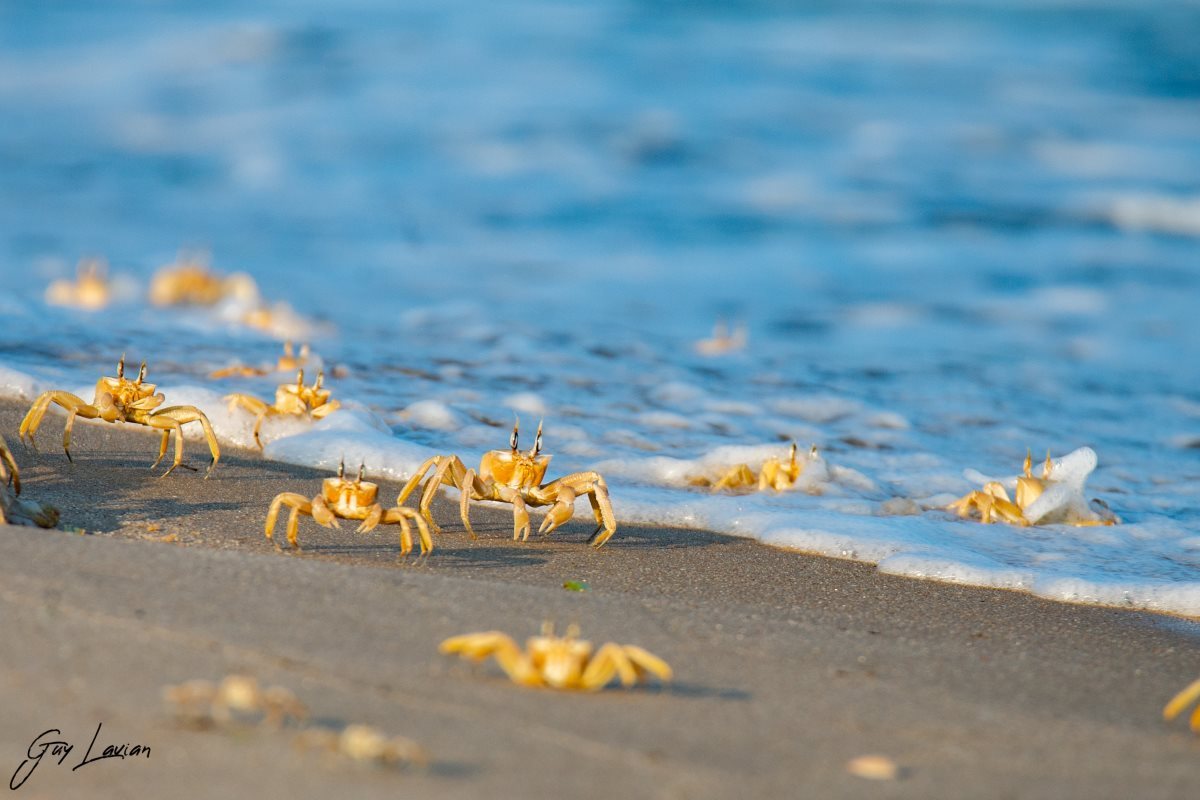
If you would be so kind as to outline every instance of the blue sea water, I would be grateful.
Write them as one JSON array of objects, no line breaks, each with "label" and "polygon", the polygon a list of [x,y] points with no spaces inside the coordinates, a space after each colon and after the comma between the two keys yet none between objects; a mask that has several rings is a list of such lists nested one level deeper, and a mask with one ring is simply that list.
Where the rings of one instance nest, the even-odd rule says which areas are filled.
[{"label": "blue sea water", "polygon": [[[321,465],[362,457],[374,473],[403,477],[429,452],[478,453],[505,444],[514,411],[529,430],[544,416],[553,474],[594,466],[608,477],[619,518],[700,526],[815,552],[870,561],[893,573],[1028,590],[1045,596],[1200,615],[1200,323],[1200,10],[1188,2],[974,2],[722,3],[257,3],[0,4],[0,389],[16,396],[55,386],[85,392],[122,352],[146,360],[169,401],[201,404],[227,442],[248,442],[249,419],[220,402],[228,390],[269,394],[279,377],[214,383],[206,373],[236,361],[272,362],[285,335],[309,341],[333,375],[328,383],[350,408],[314,425],[271,421],[266,456]],[[975,487],[962,471],[1013,475],[1028,449],[1061,455],[1086,444],[1100,455],[1088,488],[1126,521],[1110,529],[980,527],[935,510],[895,516],[895,497],[930,509]],[[207,248],[215,270],[250,273],[268,300],[288,303],[300,318],[274,336],[232,323],[230,313],[159,310],[143,300],[150,276],[182,247]],[[817,493],[715,497],[688,485],[688,476],[783,453],[791,439],[817,445],[832,471]],[[118,294],[108,309],[92,312],[47,306],[43,290],[88,254],[107,258]],[[711,358],[693,350],[720,317],[747,325],[746,348]]]}]

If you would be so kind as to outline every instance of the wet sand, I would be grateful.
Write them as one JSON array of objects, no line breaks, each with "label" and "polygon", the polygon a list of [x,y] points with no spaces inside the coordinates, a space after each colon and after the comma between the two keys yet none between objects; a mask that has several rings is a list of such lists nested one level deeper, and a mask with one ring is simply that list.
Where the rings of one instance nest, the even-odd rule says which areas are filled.
[{"label": "wet sand", "polygon": [[[2,402],[0,427],[16,454],[28,497],[59,506],[63,531],[0,528],[1,766],[11,776],[35,735],[54,727],[78,747],[61,766],[46,757],[20,791],[24,796],[543,797],[1188,797],[1200,788],[1200,738],[1160,720],[1162,702],[1200,672],[1200,624],[1152,614],[1058,604],[1011,592],[958,587],[877,574],[869,566],[794,553],[694,530],[626,526],[599,552],[585,546],[590,524],[574,522],[550,539],[513,543],[510,513],[479,507],[477,541],[465,535],[450,502],[435,507],[445,530],[431,559],[401,561],[392,528],[361,536],[301,522],[302,553],[280,553],[261,533],[268,502],[280,490],[315,495],[323,474],[227,448],[213,478],[182,471],[161,480],[148,469],[158,437],[130,426],[77,424],[71,465],[61,451],[62,416],[49,415],[39,436],[40,454],[22,451],[15,433],[26,404]],[[290,734],[259,730],[196,732],[175,726],[159,701],[163,684],[244,671],[294,690],[326,725],[362,722],[421,741],[433,760],[428,769],[397,772],[333,761],[293,749]],[[492,663],[476,667],[437,654],[437,642],[454,634],[495,628],[524,639],[547,620],[579,623],[588,639],[639,644],[671,662],[678,680],[670,686],[574,695],[514,687]],[[100,722],[99,742],[151,745],[150,760],[106,760],[72,771]],[[846,773],[846,761],[869,752],[890,756],[904,769],[898,780],[873,783]],[[190,463],[208,463],[202,442],[187,442]],[[586,593],[563,590],[567,580],[588,582]],[[399,486],[384,483],[380,496],[391,500]]]}]

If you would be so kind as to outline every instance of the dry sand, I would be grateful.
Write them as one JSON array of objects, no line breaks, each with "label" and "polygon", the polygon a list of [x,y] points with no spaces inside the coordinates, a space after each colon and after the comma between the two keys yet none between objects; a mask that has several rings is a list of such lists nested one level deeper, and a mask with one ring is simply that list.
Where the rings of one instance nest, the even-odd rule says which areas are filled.
[{"label": "dry sand", "polygon": [[[1164,616],[1048,602],[1015,593],[934,584],[877,574],[868,566],[787,552],[702,531],[624,526],[601,552],[583,544],[591,526],[574,522],[550,540],[512,543],[510,514],[480,507],[480,540],[468,539],[447,502],[436,509],[446,529],[426,563],[400,562],[391,530],[361,536],[302,522],[303,554],[280,554],[261,534],[267,504],[281,490],[315,494],[323,474],[228,449],[210,481],[185,471],[160,480],[147,469],[157,438],[129,426],[77,424],[72,466],[61,453],[62,417],[50,416],[39,437],[41,455],[20,450],[15,433],[24,405],[0,402],[0,429],[16,449],[28,496],[58,505],[66,531],[0,528],[1,770],[12,776],[35,735],[54,727],[78,747],[60,767],[48,755],[18,793],[28,797],[723,797],[1193,797],[1200,789],[1200,738],[1160,720],[1162,702],[1200,672],[1200,625]],[[421,741],[433,759],[428,769],[397,772],[334,761],[292,749],[290,734],[253,729],[214,733],[180,729],[160,705],[163,684],[244,671],[293,689],[325,725],[364,722]],[[437,654],[437,643],[448,635],[496,628],[523,639],[547,619],[580,624],[586,637],[640,644],[673,664],[678,680],[672,686],[576,695],[514,687],[491,663],[477,668]],[[150,760],[107,760],[72,771],[100,722],[99,743],[141,743],[152,747]],[[850,775],[846,762],[871,752],[886,755],[901,766],[900,778],[879,782]],[[204,465],[204,446],[188,442],[192,463]],[[589,583],[583,594],[562,589],[567,579]]]}]

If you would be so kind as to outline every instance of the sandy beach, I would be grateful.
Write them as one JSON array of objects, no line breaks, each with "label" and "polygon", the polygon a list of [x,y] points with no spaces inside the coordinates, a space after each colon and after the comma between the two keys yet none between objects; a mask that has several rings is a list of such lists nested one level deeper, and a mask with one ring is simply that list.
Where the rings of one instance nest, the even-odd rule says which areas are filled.
[{"label": "sandy beach", "polygon": [[[400,561],[391,529],[362,536],[301,523],[302,554],[280,553],[261,533],[268,502],[280,490],[315,494],[323,474],[227,448],[211,480],[187,471],[160,480],[148,468],[158,440],[129,426],[78,424],[70,465],[61,451],[62,416],[49,416],[39,436],[40,454],[22,450],[14,435],[25,405],[0,402],[0,426],[16,453],[28,497],[57,505],[63,514],[59,532],[7,527],[0,531],[0,633],[5,643],[0,688],[5,713],[0,732],[0,765],[12,775],[35,736],[53,727],[79,748],[60,766],[47,757],[19,790],[25,797],[329,797],[963,797],[1186,797],[1200,787],[1200,738],[1159,718],[1163,702],[1200,671],[1200,625],[1166,616],[1048,602],[1020,594],[923,582],[877,574],[868,566],[798,554],[694,530],[623,526],[603,551],[586,547],[587,521],[573,522],[552,538],[514,544],[506,512],[478,508],[479,540],[470,540],[447,501],[435,507],[444,532],[431,559]],[[432,758],[428,768],[391,772],[296,751],[290,733],[258,729],[210,733],[179,728],[160,703],[164,684],[241,672],[293,689],[324,724],[366,723],[420,741]],[[639,644],[669,661],[677,675],[673,685],[575,695],[514,687],[492,663],[476,667],[437,654],[437,643],[453,634],[499,628],[522,640],[545,620],[579,624],[588,639]],[[140,743],[153,748],[149,760],[109,760],[72,769],[100,723],[99,743]],[[861,754],[885,754],[902,768],[898,779],[877,783],[850,775],[844,765]],[[204,447],[188,441],[188,461],[204,467]],[[568,581],[587,581],[586,593],[563,590]]]}]

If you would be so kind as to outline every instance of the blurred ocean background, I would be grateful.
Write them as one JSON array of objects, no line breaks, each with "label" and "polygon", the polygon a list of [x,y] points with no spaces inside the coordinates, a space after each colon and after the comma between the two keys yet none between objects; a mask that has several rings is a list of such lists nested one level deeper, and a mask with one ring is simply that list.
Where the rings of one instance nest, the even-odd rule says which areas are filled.
[{"label": "blurred ocean background", "polygon": [[[236,361],[273,362],[283,338],[312,342],[347,409],[316,425],[268,422],[266,456],[326,466],[362,456],[373,473],[401,477],[430,452],[457,452],[468,462],[505,443],[515,412],[529,433],[543,416],[553,475],[595,466],[608,477],[619,519],[701,526],[819,553],[871,561],[888,572],[1028,590],[1048,597],[1200,614],[1200,46],[1200,8],[1190,2],[897,2],[338,3],[2,3],[0,19],[0,390],[17,397],[55,386],[83,393],[124,353],[145,360],[170,401],[201,404],[227,442],[247,442],[249,418],[223,411],[226,391],[271,392],[278,378],[212,382],[206,373]],[[1100,455],[1087,495],[1104,499],[1127,523],[1113,528],[980,526],[935,510],[895,516],[897,497],[931,507],[979,486],[962,473],[1015,474],[1027,449],[1059,455],[1087,444]],[[235,324],[228,313],[155,309],[144,300],[148,278],[183,247],[208,250],[215,270],[252,274],[266,300],[287,302],[297,315],[272,334]],[[817,445],[832,471],[814,493],[714,497],[686,481],[721,464],[785,454],[790,440]],[[47,306],[42,293],[84,256],[106,257],[117,293],[109,308],[91,312]],[[746,348],[711,358],[694,351],[719,318],[748,328]],[[66,469],[53,417],[41,433],[42,459]]]}]

